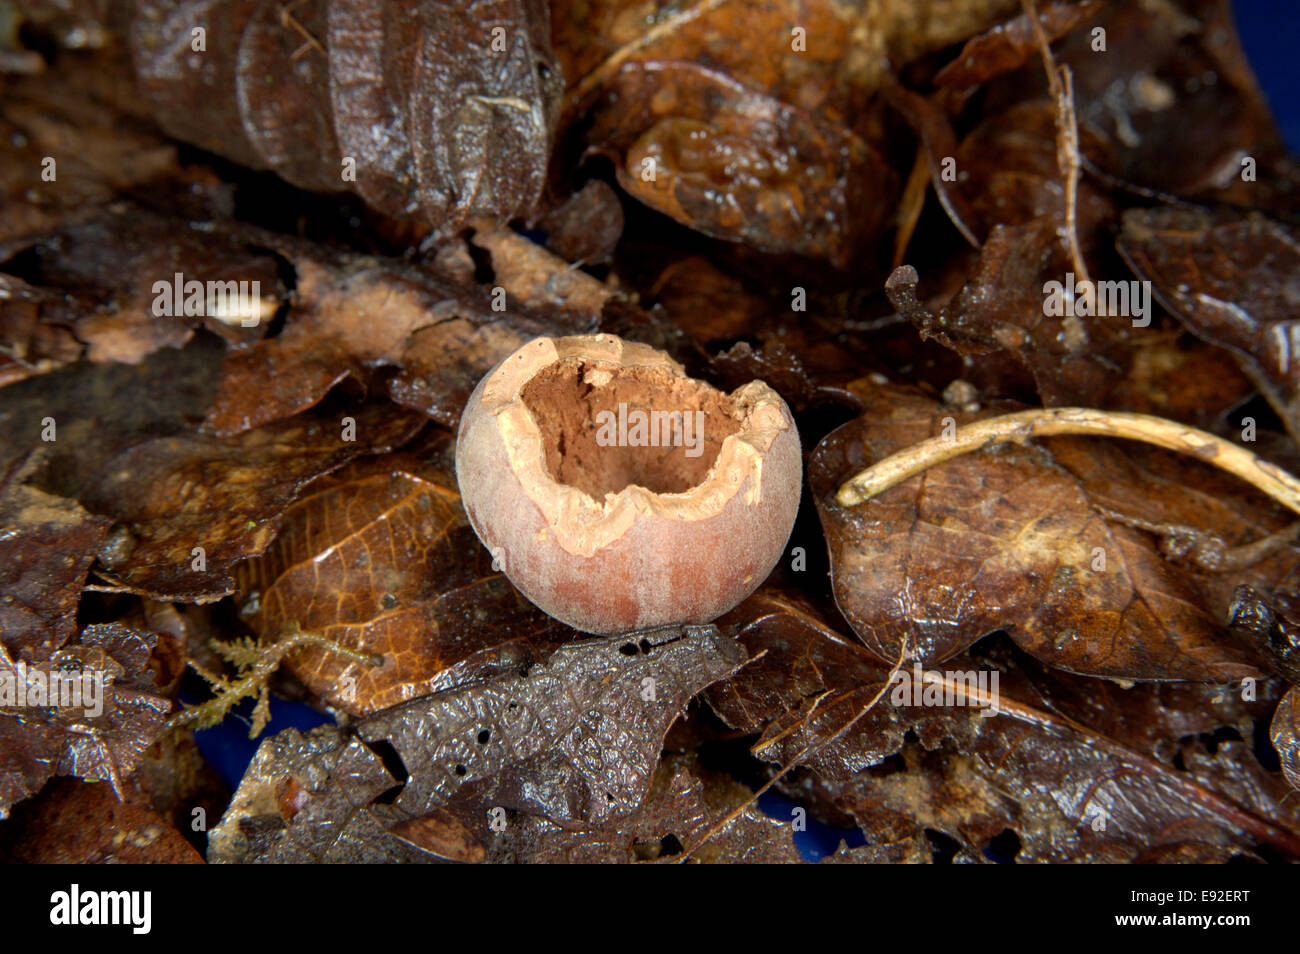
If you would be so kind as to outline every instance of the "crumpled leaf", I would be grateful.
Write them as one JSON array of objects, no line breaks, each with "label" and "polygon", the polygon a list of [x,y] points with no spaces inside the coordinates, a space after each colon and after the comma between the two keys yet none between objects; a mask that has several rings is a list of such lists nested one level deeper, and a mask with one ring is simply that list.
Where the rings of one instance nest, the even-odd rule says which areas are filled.
[{"label": "crumpled leaf", "polygon": [[[453,232],[476,214],[506,221],[531,214],[541,194],[552,143],[561,78],[549,50],[547,6],[537,0],[488,0],[468,8],[410,3],[379,4],[337,0],[315,0],[289,8],[273,0],[186,0],[180,4],[138,0],[132,6],[129,39],[135,70],[161,125],[172,135],[247,166],[272,169],[289,181],[308,188],[341,190],[353,186],[366,201],[396,218],[417,214],[434,227]],[[192,50],[192,29],[205,28],[205,50]]]},{"label": "crumpled leaf", "polygon": [[[90,510],[110,516],[124,527],[130,542],[99,571],[103,577],[127,591],[162,599],[207,602],[235,592],[234,565],[263,551],[276,536],[282,511],[311,480],[340,467],[358,455],[386,451],[412,438],[424,419],[386,404],[369,404],[357,410],[303,415],[229,438],[184,434],[143,442],[116,456],[81,498]],[[354,421],[355,435],[347,437],[348,420]]]},{"label": "crumpled leaf", "polygon": [[1246,640],[1267,649],[1271,665],[1274,671],[1289,682],[1300,682],[1300,594],[1283,586],[1266,595],[1243,583],[1234,591],[1228,614],[1228,625]]},{"label": "crumpled leaf", "polygon": [[[172,219],[123,202],[87,219],[30,239],[24,243],[39,264],[29,278],[38,285],[78,296],[78,306],[57,315],[86,346],[86,358],[92,361],[118,361],[135,364],[157,349],[182,347],[201,326],[236,345],[248,343],[263,334],[282,296],[276,257],[250,247],[251,231]],[[236,310],[227,302],[224,315],[217,300],[204,298],[203,315],[191,316],[176,312],[173,289],[178,273],[185,286],[192,282],[219,283],[223,289],[246,289],[257,312],[246,317],[230,313]],[[159,281],[169,290],[154,290]]]},{"label": "crumpled leaf", "polygon": [[1216,573],[1195,562],[1195,543],[1180,545],[1180,536],[1194,541],[1198,527],[1216,537],[1220,549],[1256,541],[1288,524],[1280,509],[1240,484],[1195,471],[1179,458],[1173,476],[1162,471],[1159,457],[1089,438],[1054,438],[1023,447],[1005,445],[947,461],[857,507],[842,508],[833,497],[840,483],[874,461],[969,419],[965,414],[896,389],[867,385],[861,391],[865,415],[825,437],[810,462],[809,480],[830,548],[836,602],[865,645],[883,661],[909,657],[935,664],[964,650],[982,636],[1003,628],[1025,649],[1048,664],[1080,673],[1126,679],[1230,680],[1261,673],[1267,665],[1260,649],[1235,640],[1225,626],[1235,584],[1250,580],[1267,589],[1290,573],[1295,564],[1285,549],[1244,569]]},{"label": "crumpled leaf", "polygon": [[1117,248],[1137,274],[1150,282],[1162,303],[1194,334],[1233,353],[1242,368],[1269,401],[1294,438],[1300,439],[1300,364],[1294,358],[1291,342],[1297,332],[1296,310],[1300,307],[1300,245],[1293,234],[1281,225],[1260,216],[1226,217],[1191,208],[1132,209],[1125,213]]},{"label": "crumpled leaf", "polygon": [[[1002,73],[1020,66],[1040,53],[1037,34],[1029,15],[1022,13],[969,39],[957,56],[935,75],[934,84],[958,89],[978,85]],[[1068,33],[1094,16],[1103,5],[1099,0],[1085,0],[1085,2],[1055,2],[1035,4],[1035,13],[1049,42]]]},{"label": "crumpled leaf", "polygon": [[[593,831],[571,831],[535,815],[515,815],[503,833],[493,842],[486,860],[519,863],[629,863],[637,861],[672,862],[720,819],[752,798],[750,789],[724,774],[704,770],[695,758],[672,754],[660,762],[644,804],[635,814]],[[798,863],[802,860],[795,846],[792,825],[765,815],[752,804],[693,852],[690,860],[697,862],[757,864]]]},{"label": "crumpled leaf", "polygon": [[305,734],[291,728],[262,742],[220,823],[209,832],[208,860],[212,863],[270,862],[367,863],[429,861],[437,858],[391,834],[368,804],[400,782],[385,767],[383,760],[362,742],[333,727],[323,726]]},{"label": "crumpled leaf", "polygon": [[0,678],[16,689],[19,679],[37,668],[47,674],[57,671],[103,674],[103,710],[95,716],[86,707],[19,706],[16,694],[12,704],[0,705],[0,818],[5,818],[11,805],[36,792],[53,775],[74,775],[83,779],[112,781],[120,789],[120,780],[130,772],[164,726],[172,702],[158,695],[147,663],[156,641],[156,635],[112,623],[87,626],[76,643],[67,645],[42,662],[30,665],[0,647]]},{"label": "crumpled leaf", "polygon": [[745,656],[713,626],[690,626],[567,644],[522,674],[509,673],[488,681],[406,703],[366,719],[357,726],[360,737],[369,742],[387,740],[411,775],[394,806],[416,817],[454,800],[542,815],[560,824],[597,825],[637,809],[646,795],[667,729],[693,695],[741,665]]},{"label": "crumpled leaf", "polygon": [[[746,86],[836,122],[859,116],[891,69],[921,55],[961,41],[1018,8],[1012,0],[977,0],[961,4],[935,3],[928,0],[878,0],[848,4],[816,0],[752,0],[742,6],[711,0],[684,5],[661,2],[647,4],[616,0],[552,0],[556,48],[574,99],[582,99],[602,89],[621,64],[671,60],[709,64]],[[803,49],[796,49],[794,27],[803,28]]]},{"label": "crumpled leaf", "polygon": [[[690,797],[691,779],[678,773],[659,776],[670,795],[650,791],[664,736],[691,696],[741,666],[743,655],[712,626],[584,640],[561,648],[522,674],[512,672],[395,707],[357,724],[357,739],[327,726],[304,736],[292,729],[264,741],[210,843],[210,861],[542,860],[558,853],[628,855],[640,838],[652,839],[667,824],[656,820],[659,811],[679,812],[673,824],[701,824]],[[739,830],[753,832],[765,822],[747,817]],[[652,798],[644,819],[627,820]]]},{"label": "crumpled leaf", "polygon": [[896,706],[892,688],[843,737],[829,741],[887,683],[889,668],[823,623],[814,610],[762,592],[727,617],[753,661],[733,676],[709,689],[706,698],[727,724],[740,731],[762,733],[753,752],[768,762],[802,764],[812,771],[787,787],[821,810],[856,820],[879,854],[894,860],[924,860],[924,827],[941,832],[958,843],[958,860],[979,861],[991,841],[1009,828],[1017,835],[1020,861],[1134,861],[1154,846],[1204,845],[1227,854],[1249,853],[1262,843],[1294,855],[1300,851],[1300,806],[1285,807],[1280,781],[1255,763],[1248,749],[1252,721],[1268,704],[1243,702],[1238,688],[1148,685],[1129,688],[1051,670],[998,650],[982,657],[959,657],[946,664],[947,673],[999,672],[973,700],[984,703],[996,684],[999,713],[984,717],[982,705],[911,705],[910,692]]},{"label": "crumpled leaf", "polygon": [[461,505],[451,464],[454,440],[440,433],[419,456],[406,454],[364,461],[314,483],[309,493],[286,509],[277,541],[265,552],[237,569],[246,622],[267,641],[293,631],[310,631],[355,650],[381,658],[380,665],[368,666],[315,646],[299,649],[286,659],[286,667],[323,700],[352,714],[364,715],[501,670],[525,664],[547,643],[572,633],[533,606],[508,583],[491,554],[479,544]]},{"label": "crumpled leaf", "polygon": [[81,356],[84,348],[65,324],[58,323],[58,319],[67,315],[57,297],[42,289],[34,287],[13,276],[0,274],[0,387],[53,370],[74,361]]},{"label": "crumpled leaf", "polygon": [[1047,281],[1062,281],[1069,269],[1052,220],[1046,216],[1024,225],[994,226],[982,248],[971,278],[936,315],[916,299],[917,272],[909,266],[900,267],[890,277],[885,287],[895,308],[915,325],[923,338],[932,338],[962,355],[981,355],[1003,350],[1013,353],[1032,375],[1036,389],[1046,406],[1089,404],[1096,394],[1105,394],[1120,383],[1134,334],[1129,318],[1084,319],[1073,315],[1045,316],[1043,287]]}]

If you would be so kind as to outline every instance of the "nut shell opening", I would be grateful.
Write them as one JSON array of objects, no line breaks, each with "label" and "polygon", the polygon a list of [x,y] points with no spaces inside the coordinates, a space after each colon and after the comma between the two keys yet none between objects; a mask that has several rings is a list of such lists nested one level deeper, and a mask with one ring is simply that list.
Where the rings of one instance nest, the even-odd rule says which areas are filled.
[{"label": "nut shell opening", "polygon": [[725,393],[664,367],[625,367],[570,357],[543,369],[525,385],[520,395],[540,430],[548,473],[558,482],[580,489],[597,500],[635,484],[657,494],[682,493],[703,482],[717,459],[726,438],[742,429],[737,406]]}]

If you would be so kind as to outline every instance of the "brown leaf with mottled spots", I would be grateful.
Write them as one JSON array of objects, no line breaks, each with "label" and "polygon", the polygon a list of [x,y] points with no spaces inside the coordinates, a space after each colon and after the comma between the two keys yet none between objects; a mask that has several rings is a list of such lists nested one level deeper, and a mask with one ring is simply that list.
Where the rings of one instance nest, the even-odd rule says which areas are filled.
[{"label": "brown leaf with mottled spots", "polygon": [[419,457],[407,453],[361,462],[318,482],[285,511],[278,539],[265,553],[240,567],[237,574],[249,624],[268,641],[295,630],[312,631],[383,661],[372,667],[313,646],[297,650],[285,665],[323,700],[355,715],[368,714],[428,693],[444,690],[500,668],[525,663],[543,645],[568,637],[572,632],[534,607],[512,587],[469,526],[450,467],[451,436],[436,434]]}]

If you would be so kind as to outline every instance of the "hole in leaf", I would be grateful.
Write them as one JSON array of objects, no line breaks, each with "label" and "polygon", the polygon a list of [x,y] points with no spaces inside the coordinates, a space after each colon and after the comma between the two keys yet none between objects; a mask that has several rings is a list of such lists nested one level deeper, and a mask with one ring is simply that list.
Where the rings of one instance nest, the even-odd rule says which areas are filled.
[{"label": "hole in leaf", "polygon": [[942,832],[927,827],[924,832],[931,845],[932,855],[932,863],[937,864],[951,864],[953,859],[962,847],[959,842]]},{"label": "hole in leaf", "polygon": [[409,773],[403,761],[394,746],[387,740],[381,739],[368,743],[370,750],[380,758],[386,771],[399,783],[379,794],[375,799],[375,803],[392,804],[404,788],[409,779]]}]

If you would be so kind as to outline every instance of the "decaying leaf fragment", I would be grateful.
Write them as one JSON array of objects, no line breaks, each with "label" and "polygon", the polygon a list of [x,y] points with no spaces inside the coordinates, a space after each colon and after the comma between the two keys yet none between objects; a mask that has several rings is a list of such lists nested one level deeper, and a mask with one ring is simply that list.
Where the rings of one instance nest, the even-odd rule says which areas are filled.
[{"label": "decaying leaf fragment", "polygon": [[525,342],[536,336],[574,334],[591,330],[594,320],[575,311],[540,314],[512,303],[509,309],[495,307],[487,289],[454,283],[441,276],[391,260],[322,254],[322,250],[288,242],[279,246],[296,270],[296,288],[284,329],[277,335],[226,355],[220,387],[206,418],[209,429],[224,437],[301,412],[317,403],[346,377],[367,386],[370,369],[393,369],[385,388],[394,400],[454,428],[464,403],[483,374]]},{"label": "decaying leaf fragment", "polygon": [[632,846],[616,827],[640,809],[649,794],[666,732],[694,694],[736,670],[745,660],[737,645],[709,625],[579,641],[565,646],[521,672],[510,672],[395,707],[359,722],[354,739],[327,727],[304,737],[291,729],[264,742],[211,842],[210,861],[506,859],[519,851],[563,852],[563,832],[576,832],[573,844],[622,843],[624,853]]},{"label": "decaying leaf fragment", "polygon": [[767,762],[803,764],[809,771],[790,779],[784,789],[830,821],[861,826],[878,860],[927,860],[926,827],[956,840],[962,861],[983,861],[992,841],[1010,830],[1018,861],[1132,861],[1153,850],[1199,852],[1205,857],[1252,856],[1257,845],[1268,845],[1294,856],[1300,849],[1300,806],[1285,805],[1285,786],[1250,754],[1251,725],[1272,704],[1266,688],[1258,702],[1244,701],[1238,686],[1143,685],[1126,688],[1040,666],[1006,645],[921,668],[922,682],[907,670],[849,732],[834,737],[888,678],[888,667],[827,625],[814,610],[778,595],[759,593],[728,618],[753,662],[708,690],[705,698],[730,727],[760,734],[753,753]]},{"label": "decaying leaf fragment", "polygon": [[874,150],[850,131],[747,88],[713,70],[693,63],[654,62],[625,65],[605,94],[616,107],[604,110],[590,136],[597,146],[618,158],[618,182],[633,196],[682,223],[711,236],[752,244],[764,250],[827,258],[841,266],[848,263],[882,222],[897,177]]},{"label": "decaying leaf fragment", "polygon": [[645,796],[666,730],[694,694],[741,666],[745,656],[713,626],[691,626],[568,644],[526,671],[403,704],[361,722],[357,731],[365,741],[386,740],[409,770],[411,779],[393,804],[415,817],[459,797],[482,805],[543,815],[559,823],[597,824],[634,810]]},{"label": "decaying leaf fragment", "polygon": [[[42,662],[30,664],[0,648],[0,819],[7,816],[10,805],[36,792],[53,775],[72,775],[86,779],[110,781],[116,789],[163,728],[172,702],[158,695],[147,664],[156,639],[155,633],[132,630],[115,623],[86,626],[77,642],[64,647]],[[49,692],[58,685],[57,698]]]},{"label": "decaying leaf fragment", "polygon": [[23,483],[39,460],[36,456],[17,458],[0,467],[0,593],[0,651],[35,662],[43,661],[70,639],[76,631],[75,611],[86,575],[111,522],[88,512],[74,501],[48,494]]}]

